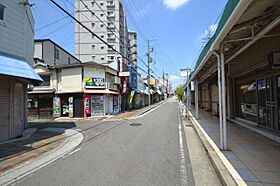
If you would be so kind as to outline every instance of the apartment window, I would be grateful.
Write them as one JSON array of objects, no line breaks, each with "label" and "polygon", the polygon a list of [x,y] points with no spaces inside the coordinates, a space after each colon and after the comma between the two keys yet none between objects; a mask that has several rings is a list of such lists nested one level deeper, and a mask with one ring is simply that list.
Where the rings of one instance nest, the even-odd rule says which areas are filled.
[{"label": "apartment window", "polygon": [[104,49],[104,46],[101,46],[101,49]]},{"label": "apartment window", "polygon": [[104,26],[104,24],[99,25],[101,26],[102,29]]},{"label": "apartment window", "polygon": [[91,2],[92,7],[94,7],[95,2]]},{"label": "apartment window", "polygon": [[92,45],[92,50],[96,49],[95,48],[95,45]]},{"label": "apartment window", "polygon": [[108,17],[110,17],[114,16],[114,12],[107,12]]},{"label": "apartment window", "polygon": [[105,15],[101,13],[100,16],[103,17]]},{"label": "apartment window", "polygon": [[0,20],[4,21],[4,13],[5,7],[4,6],[0,4]]},{"label": "apartment window", "polygon": [[110,61],[114,61],[115,57],[116,56],[107,56],[107,60]]},{"label": "apartment window", "polygon": [[95,37],[93,33],[92,35],[92,39],[96,38]]},{"label": "apartment window", "polygon": [[56,59],[60,60],[59,59],[59,51],[56,47],[55,50],[55,54],[54,52],[55,58]]},{"label": "apartment window", "polygon": [[104,38],[104,35],[101,35],[101,38]]},{"label": "apartment window", "polygon": [[104,59],[104,57],[101,57],[102,62]]},{"label": "apartment window", "polygon": [[95,23],[90,24],[92,25],[92,29],[93,27],[94,29]]},{"label": "apartment window", "polygon": [[41,77],[43,81],[40,85],[41,86],[50,86],[50,75],[41,75]]},{"label": "apartment window", "polygon": [[96,58],[96,56],[92,56],[92,61],[94,62]]},{"label": "apartment window", "polygon": [[95,13],[93,12],[91,12],[92,17],[95,16]]},{"label": "apartment window", "polygon": [[109,33],[107,35],[108,39],[114,39],[115,38],[114,35],[115,34]]},{"label": "apartment window", "polygon": [[105,5],[103,4],[105,3],[100,3],[101,6]]},{"label": "apartment window", "polygon": [[72,63],[71,62],[71,60],[69,56],[68,58],[68,64]]}]

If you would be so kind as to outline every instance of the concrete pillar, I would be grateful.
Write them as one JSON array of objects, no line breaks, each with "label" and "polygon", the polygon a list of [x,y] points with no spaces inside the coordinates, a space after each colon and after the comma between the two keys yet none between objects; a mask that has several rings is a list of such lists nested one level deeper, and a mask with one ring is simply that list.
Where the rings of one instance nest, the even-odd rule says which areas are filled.
[{"label": "concrete pillar", "polygon": [[218,65],[218,91],[219,99],[218,97],[219,105],[219,124],[220,128],[219,126],[220,132],[220,149],[223,149],[224,145],[223,140],[223,124],[222,107],[222,99],[221,82],[221,67],[220,56],[218,53],[217,57]]},{"label": "concrete pillar", "polygon": [[199,113],[198,115],[199,109],[198,111],[199,107],[198,105],[199,103],[198,99],[199,99],[198,84],[198,80],[196,80],[195,83],[195,112],[196,114],[195,115],[197,120],[199,117]]},{"label": "concrete pillar", "polygon": [[227,131],[226,114],[226,95],[225,78],[225,70],[224,57],[224,53],[222,50],[221,55],[221,84],[222,96],[221,94],[222,98],[222,108],[223,124],[223,135],[224,139],[223,140],[224,146],[223,150],[227,150]]}]

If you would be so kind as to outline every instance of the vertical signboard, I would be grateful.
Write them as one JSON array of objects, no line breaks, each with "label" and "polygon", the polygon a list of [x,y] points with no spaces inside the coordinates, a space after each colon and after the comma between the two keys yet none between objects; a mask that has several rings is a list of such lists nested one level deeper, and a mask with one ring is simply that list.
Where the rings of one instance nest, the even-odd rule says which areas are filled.
[{"label": "vertical signboard", "polygon": [[53,97],[53,117],[56,118],[61,117],[61,101],[59,97]]},{"label": "vertical signboard", "polygon": [[74,98],[73,97],[69,97],[69,101],[68,99],[69,103],[69,116],[70,118],[74,117],[74,111],[73,106]]},{"label": "vertical signboard", "polygon": [[87,116],[91,114],[90,105],[90,101],[91,97],[89,96],[84,96],[84,115]]}]

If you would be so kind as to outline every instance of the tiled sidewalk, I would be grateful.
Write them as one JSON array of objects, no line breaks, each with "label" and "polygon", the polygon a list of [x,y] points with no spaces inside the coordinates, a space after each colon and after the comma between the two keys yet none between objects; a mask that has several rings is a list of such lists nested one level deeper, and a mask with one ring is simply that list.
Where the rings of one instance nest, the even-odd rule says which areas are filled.
[{"label": "tiled sidewalk", "polygon": [[49,151],[57,147],[62,143],[65,138],[65,136],[59,133],[42,131],[39,130],[34,133],[33,133],[31,137],[22,140],[4,144],[0,144],[0,174],[7,170],[20,166],[29,161],[40,156]]},{"label": "tiled sidewalk", "polygon": [[[223,152],[232,165],[243,179],[248,185],[280,185],[280,144],[277,143],[255,133],[232,122],[228,122],[228,141],[229,151]],[[219,122],[217,117],[211,115],[203,110],[199,110],[199,119],[198,121],[203,128],[215,143],[219,147]],[[193,108],[192,113],[195,112]]]}]

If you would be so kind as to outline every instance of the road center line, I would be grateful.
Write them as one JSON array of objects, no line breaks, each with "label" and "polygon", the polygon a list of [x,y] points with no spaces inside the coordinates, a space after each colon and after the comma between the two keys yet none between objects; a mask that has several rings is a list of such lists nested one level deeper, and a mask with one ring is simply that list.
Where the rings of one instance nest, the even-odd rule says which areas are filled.
[{"label": "road center line", "polygon": [[150,113],[162,106],[167,102],[163,102],[165,103],[162,103],[149,111],[141,115],[136,117],[135,119],[141,118]]}]

